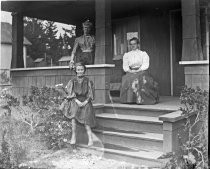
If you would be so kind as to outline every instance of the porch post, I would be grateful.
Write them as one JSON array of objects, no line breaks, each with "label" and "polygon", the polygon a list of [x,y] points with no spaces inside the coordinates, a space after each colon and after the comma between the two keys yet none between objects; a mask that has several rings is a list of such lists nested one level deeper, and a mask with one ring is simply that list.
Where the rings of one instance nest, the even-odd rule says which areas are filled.
[{"label": "porch post", "polygon": [[11,68],[22,68],[24,67],[23,54],[23,15],[20,13],[12,13],[12,57]]},{"label": "porch post", "polygon": [[203,56],[201,44],[201,40],[200,21],[200,11],[199,0],[183,0],[181,1],[182,9],[182,14],[183,32],[183,36],[182,55],[182,61],[188,61],[203,60]]},{"label": "porch post", "polygon": [[112,40],[111,25],[111,4],[110,0],[95,0],[96,22],[96,41],[95,60],[94,64],[100,64],[113,63],[112,58],[112,48],[111,44]]},{"label": "porch post", "polygon": [[112,58],[112,46],[111,42],[112,42],[111,21],[111,1],[109,0],[95,0],[95,12],[96,10],[95,16],[95,20],[96,40],[95,57],[94,64],[102,65],[101,66],[101,68],[97,70],[95,78],[95,85],[96,93],[95,91],[96,98],[97,99],[95,99],[97,103],[109,103],[110,101],[109,94],[110,82],[110,78],[112,70],[112,68],[110,67],[106,67],[106,65],[103,69],[103,65],[110,64],[108,63],[113,63]]}]

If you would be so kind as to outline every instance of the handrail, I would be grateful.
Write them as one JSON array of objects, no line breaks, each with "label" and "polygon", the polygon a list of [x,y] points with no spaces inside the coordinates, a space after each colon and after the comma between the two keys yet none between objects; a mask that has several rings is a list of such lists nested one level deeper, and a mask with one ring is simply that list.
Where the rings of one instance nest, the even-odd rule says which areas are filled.
[{"label": "handrail", "polygon": [[[38,70],[46,70],[61,69],[69,69],[69,66],[55,66],[51,67],[38,67],[22,68],[13,68],[9,70],[11,71],[23,71]],[[87,70],[88,69],[95,68],[112,68],[116,66],[113,64],[95,64],[93,65],[86,65]]]}]

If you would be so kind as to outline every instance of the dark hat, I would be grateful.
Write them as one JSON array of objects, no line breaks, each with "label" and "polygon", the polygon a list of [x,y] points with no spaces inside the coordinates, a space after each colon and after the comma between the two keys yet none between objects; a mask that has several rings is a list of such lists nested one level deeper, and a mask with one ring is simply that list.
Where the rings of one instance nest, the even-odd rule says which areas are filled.
[{"label": "dark hat", "polygon": [[92,23],[88,20],[86,20],[86,21],[82,23],[83,27],[92,27]]}]

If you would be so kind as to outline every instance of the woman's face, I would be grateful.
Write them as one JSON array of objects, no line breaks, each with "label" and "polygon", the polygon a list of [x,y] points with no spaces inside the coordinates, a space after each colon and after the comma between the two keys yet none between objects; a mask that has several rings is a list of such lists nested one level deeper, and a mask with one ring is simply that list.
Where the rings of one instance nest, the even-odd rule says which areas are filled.
[{"label": "woman's face", "polygon": [[83,30],[84,34],[89,34],[90,32],[90,27],[85,27],[84,25]]},{"label": "woman's face", "polygon": [[84,67],[82,66],[77,66],[76,69],[76,73],[78,77],[82,77],[84,75],[85,71]]},{"label": "woman's face", "polygon": [[137,41],[136,40],[132,40],[131,42],[130,40],[130,45],[132,50],[136,50],[138,47]]}]

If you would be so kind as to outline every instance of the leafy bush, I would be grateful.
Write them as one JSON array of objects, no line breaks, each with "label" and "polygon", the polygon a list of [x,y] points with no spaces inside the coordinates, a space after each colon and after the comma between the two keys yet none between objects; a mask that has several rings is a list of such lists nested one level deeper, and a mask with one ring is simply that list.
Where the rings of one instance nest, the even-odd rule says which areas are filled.
[{"label": "leafy bush", "polygon": [[4,70],[1,69],[0,71],[3,71],[1,72],[0,73],[0,84],[9,84],[11,80],[9,76],[9,69],[2,69]]},{"label": "leafy bush", "polygon": [[[170,159],[164,168],[167,169],[208,169],[208,156],[207,152],[208,140],[208,112],[209,96],[208,92],[199,88],[193,89],[185,86],[181,92],[180,100],[184,107],[179,109],[182,111],[182,115],[186,118],[186,122],[184,126],[184,132],[188,137],[187,141],[180,140],[180,150],[176,152],[172,152],[165,155],[164,158],[168,158]],[[191,118],[193,114],[196,118]]]},{"label": "leafy bush", "polygon": [[4,114],[0,114],[0,132],[1,136],[0,149],[0,168],[17,168],[20,163],[26,159],[31,147],[32,147],[34,138],[41,135],[46,142],[48,148],[60,148],[65,145],[69,138],[69,134],[71,134],[71,123],[63,114],[59,109],[60,105],[64,99],[64,94],[54,88],[44,87],[43,88],[31,87],[30,95],[22,97],[22,102],[15,98],[8,89],[4,89],[0,91],[0,98],[1,106],[4,110]]},{"label": "leafy bush", "polygon": [[2,91],[1,89],[1,108],[3,108],[4,112],[5,113],[0,115],[0,131],[1,135],[0,154],[0,168],[4,168],[8,169],[15,168],[26,158],[28,149],[27,145],[24,138],[28,137],[27,136],[26,132],[24,132],[27,127],[20,121],[12,117],[11,113],[12,107],[14,107],[19,106],[19,102],[18,99],[11,95],[11,94],[7,89],[3,89]]},{"label": "leafy bush", "polygon": [[46,144],[48,148],[60,148],[64,146],[66,142],[68,142],[70,134],[71,134],[71,124],[69,119],[67,119],[59,109],[59,107],[63,101],[64,99],[65,94],[61,91],[54,89],[56,88],[44,87],[40,88],[34,87],[32,85],[30,95],[26,96],[23,97],[23,101],[24,105],[29,107],[31,111],[30,116],[27,116],[29,121],[34,120],[31,123],[33,127],[31,128],[36,128],[39,133],[41,133],[47,144]]}]

